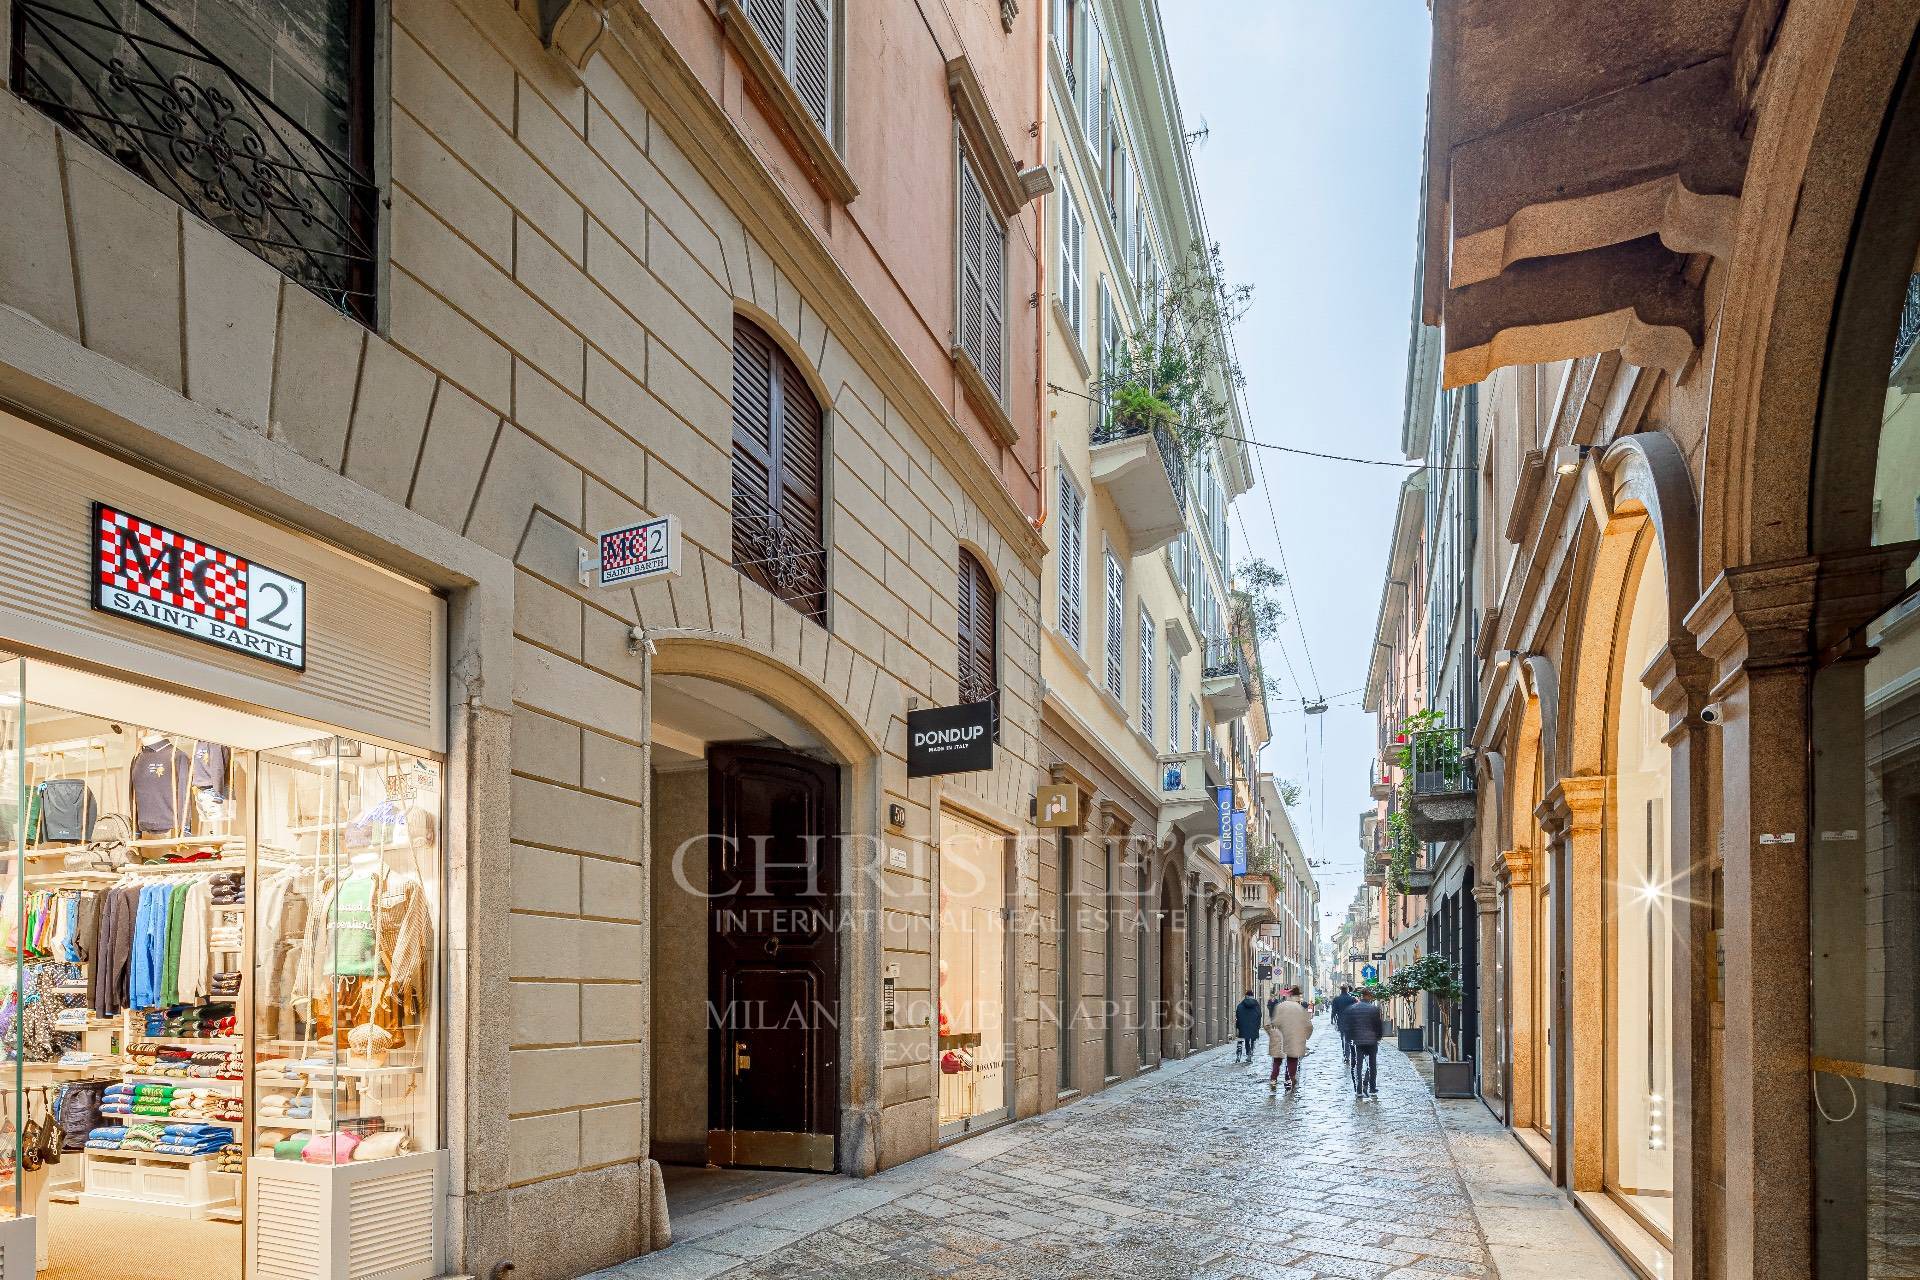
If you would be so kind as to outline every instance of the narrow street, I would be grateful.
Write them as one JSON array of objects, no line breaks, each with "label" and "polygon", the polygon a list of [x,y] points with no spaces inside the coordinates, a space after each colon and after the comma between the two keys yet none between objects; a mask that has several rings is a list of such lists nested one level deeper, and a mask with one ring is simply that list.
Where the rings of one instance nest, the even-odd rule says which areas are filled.
[{"label": "narrow street", "polygon": [[1296,1095],[1268,1093],[1264,1051],[1251,1068],[1238,1065],[1224,1046],[1040,1117],[1013,1124],[862,1181],[834,1178],[801,1182],[753,1200],[676,1217],[673,1248],[598,1273],[599,1280],[952,1277],[1087,1280],[1108,1277],[1286,1280],[1552,1276],[1564,1280],[1628,1275],[1478,1102],[1435,1103],[1409,1058],[1383,1045],[1379,1101],[1359,1104],[1348,1088],[1324,1017]]}]

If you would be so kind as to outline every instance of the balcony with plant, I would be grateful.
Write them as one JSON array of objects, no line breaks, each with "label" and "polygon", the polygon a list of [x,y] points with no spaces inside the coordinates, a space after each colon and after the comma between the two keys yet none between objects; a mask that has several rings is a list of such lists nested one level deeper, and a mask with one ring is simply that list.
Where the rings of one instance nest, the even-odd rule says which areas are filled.
[{"label": "balcony with plant", "polygon": [[1442,713],[1428,708],[1406,718],[1399,734],[1398,762],[1403,772],[1401,806],[1413,835],[1422,841],[1461,840],[1473,829],[1477,807],[1474,770],[1463,729],[1448,726]]}]

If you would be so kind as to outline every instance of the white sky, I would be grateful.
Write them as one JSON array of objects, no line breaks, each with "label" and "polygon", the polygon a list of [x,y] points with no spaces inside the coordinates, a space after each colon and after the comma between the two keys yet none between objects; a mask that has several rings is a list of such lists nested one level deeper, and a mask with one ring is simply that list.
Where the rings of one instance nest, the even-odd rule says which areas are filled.
[{"label": "white sky", "polygon": [[[1253,305],[1237,336],[1255,438],[1287,446],[1380,459],[1397,459],[1411,308],[1430,27],[1424,0],[1161,0],[1164,27],[1187,128],[1211,130],[1193,158],[1212,233],[1222,245],[1229,281],[1254,285]],[[1377,615],[1395,493],[1406,471],[1318,460],[1256,448],[1256,477],[1265,485],[1239,500],[1233,536],[1240,551],[1280,564],[1282,543],[1298,604],[1281,640],[1263,652],[1275,732],[1262,764],[1304,787],[1293,818],[1322,885],[1323,937],[1343,913],[1359,882],[1358,813],[1370,806],[1365,777],[1376,750],[1373,720],[1357,707],[1362,684]],[[1302,715],[1299,698],[1318,691],[1335,704],[1325,716]]]}]

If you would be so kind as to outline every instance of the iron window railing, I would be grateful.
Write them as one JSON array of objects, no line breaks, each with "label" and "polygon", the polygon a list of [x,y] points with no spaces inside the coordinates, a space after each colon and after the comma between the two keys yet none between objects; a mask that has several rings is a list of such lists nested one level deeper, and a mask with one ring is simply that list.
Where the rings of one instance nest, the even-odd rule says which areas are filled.
[{"label": "iron window railing", "polygon": [[1414,780],[1413,791],[1416,796],[1471,792],[1474,786],[1472,763],[1466,752],[1465,729],[1450,728],[1417,731],[1408,747]]},{"label": "iron window railing", "polygon": [[1909,276],[1892,359],[1892,368],[1897,369],[1920,336],[1920,273]]},{"label": "iron window railing", "polygon": [[302,78],[269,44],[245,17],[249,6],[201,1],[196,10],[199,31],[210,39],[232,31],[235,49],[249,49],[260,64],[250,76],[150,0],[13,0],[13,91],[334,307],[367,323],[373,319],[378,190],[371,171],[371,21],[366,0],[347,0],[332,17],[313,17],[292,44],[326,64],[329,88]]},{"label": "iron window railing", "polygon": [[733,516],[733,566],[805,616],[824,624],[826,613],[826,550],[817,532],[796,521],[782,518],[778,513],[750,513],[736,509]]}]

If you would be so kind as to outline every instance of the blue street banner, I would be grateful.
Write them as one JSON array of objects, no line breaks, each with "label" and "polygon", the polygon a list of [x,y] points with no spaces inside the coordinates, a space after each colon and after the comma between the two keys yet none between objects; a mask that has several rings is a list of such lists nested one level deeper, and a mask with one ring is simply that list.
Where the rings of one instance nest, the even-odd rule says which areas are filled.
[{"label": "blue street banner", "polygon": [[1237,876],[1247,874],[1248,866],[1247,848],[1248,815],[1246,810],[1235,810],[1232,815],[1231,829],[1232,863],[1232,873]]},{"label": "blue street banner", "polygon": [[1233,831],[1232,818],[1233,812],[1233,789],[1229,786],[1216,787],[1216,803],[1218,815],[1218,859],[1222,865],[1230,864],[1233,858],[1232,851]]}]

